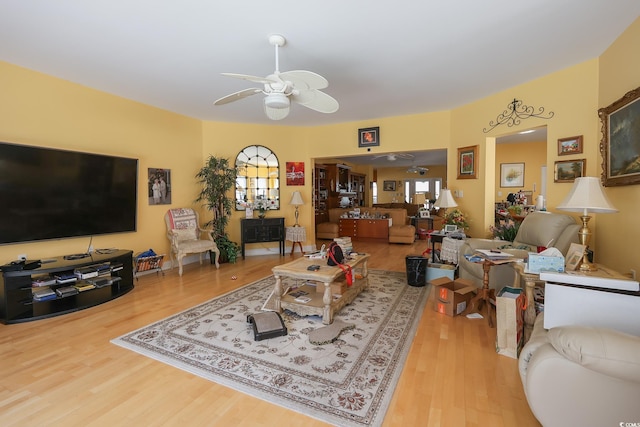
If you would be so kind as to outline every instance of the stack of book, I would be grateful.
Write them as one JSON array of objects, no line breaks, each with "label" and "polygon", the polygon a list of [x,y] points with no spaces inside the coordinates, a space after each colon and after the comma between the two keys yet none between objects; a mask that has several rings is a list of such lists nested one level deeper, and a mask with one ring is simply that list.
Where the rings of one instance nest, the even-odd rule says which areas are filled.
[{"label": "stack of book", "polygon": [[56,289],[55,293],[60,297],[66,297],[78,294],[79,292],[77,288],[73,286],[64,286],[66,287],[61,287]]},{"label": "stack of book", "polygon": [[56,281],[59,284],[64,284],[73,283],[77,281],[78,279],[74,272],[62,272],[55,275]]},{"label": "stack of book", "polygon": [[339,238],[334,238],[334,240],[340,247],[342,251],[345,256],[353,252],[353,248],[352,244],[351,237],[337,237]]},{"label": "stack of book", "polygon": [[93,266],[89,266],[85,267],[77,268],[74,270],[74,274],[80,279],[87,279],[91,278],[96,277],[98,276],[98,272],[96,268]]},{"label": "stack of book", "polygon": [[506,262],[511,262],[516,260],[513,254],[508,253],[498,250],[491,250],[477,249],[474,255],[478,256],[483,259],[489,260],[496,264]]},{"label": "stack of book", "polygon": [[110,266],[111,272],[115,272],[123,269],[123,264],[120,262],[114,262],[110,264]]},{"label": "stack of book", "polygon": [[32,287],[43,287],[52,285],[56,284],[56,279],[50,276],[42,276],[40,277],[36,277],[32,278]]},{"label": "stack of book", "polygon": [[97,287],[93,284],[87,281],[81,281],[77,283],[73,286],[79,291],[77,292],[82,292],[90,290],[95,288]]},{"label": "stack of book", "polygon": [[36,301],[45,301],[49,300],[56,299],[56,293],[51,289],[47,287],[48,288],[39,289],[34,291],[33,294],[33,299]]},{"label": "stack of book", "polygon": [[110,274],[111,270],[111,266],[108,262],[103,264],[96,265],[94,266],[99,275],[97,276],[101,276]]}]

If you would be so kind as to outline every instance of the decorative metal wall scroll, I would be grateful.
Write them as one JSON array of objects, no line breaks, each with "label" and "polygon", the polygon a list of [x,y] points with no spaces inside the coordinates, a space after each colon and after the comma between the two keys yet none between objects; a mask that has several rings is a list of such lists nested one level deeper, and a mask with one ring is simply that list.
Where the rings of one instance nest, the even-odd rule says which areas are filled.
[{"label": "decorative metal wall scroll", "polygon": [[524,105],[521,100],[514,99],[512,102],[508,104],[507,109],[497,116],[496,121],[489,121],[489,128],[483,128],[483,132],[487,133],[500,125],[506,124],[510,127],[520,124],[521,120],[527,119],[532,117],[544,119],[549,119],[554,116],[554,112],[550,112],[544,117],[545,107],[539,107],[537,114],[535,111],[535,107]]}]

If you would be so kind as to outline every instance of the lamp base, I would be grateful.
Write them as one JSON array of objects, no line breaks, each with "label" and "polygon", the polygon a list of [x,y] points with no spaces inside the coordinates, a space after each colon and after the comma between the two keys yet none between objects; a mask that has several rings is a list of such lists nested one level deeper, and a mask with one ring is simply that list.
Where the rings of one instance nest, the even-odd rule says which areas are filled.
[{"label": "lamp base", "polygon": [[587,215],[581,215],[582,227],[579,231],[579,236],[580,242],[584,247],[584,251],[581,263],[578,269],[584,272],[595,271],[597,270],[597,266],[590,262],[588,256],[588,244],[590,239],[591,233],[588,227],[588,223],[591,217]]},{"label": "lamp base", "polygon": [[585,254],[581,263],[579,267],[579,271],[586,272],[590,272],[597,271],[598,269],[596,265],[587,260],[587,255]]}]

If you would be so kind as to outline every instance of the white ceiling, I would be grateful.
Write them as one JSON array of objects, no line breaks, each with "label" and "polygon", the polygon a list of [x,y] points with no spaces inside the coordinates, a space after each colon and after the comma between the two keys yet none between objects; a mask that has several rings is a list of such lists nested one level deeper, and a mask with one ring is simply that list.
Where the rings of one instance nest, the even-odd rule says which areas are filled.
[{"label": "white ceiling", "polygon": [[[378,118],[451,109],[600,55],[639,15],[639,0],[540,0],[532,1],[494,0],[394,0],[345,0],[304,1],[224,0],[1,0],[0,5],[0,59],[130,99],[203,120],[299,126],[311,126],[354,121],[372,121]],[[267,120],[262,110],[261,94],[223,106],[212,106],[214,99],[255,85],[220,75],[223,71],[264,76],[274,72],[274,49],[268,42],[269,34],[284,34],[288,43],[280,51],[280,70],[306,69],[323,75],[331,83],[325,91],[340,102],[339,112],[325,115],[294,104],[290,116],[278,123]],[[506,106],[517,92],[504,99]]]}]

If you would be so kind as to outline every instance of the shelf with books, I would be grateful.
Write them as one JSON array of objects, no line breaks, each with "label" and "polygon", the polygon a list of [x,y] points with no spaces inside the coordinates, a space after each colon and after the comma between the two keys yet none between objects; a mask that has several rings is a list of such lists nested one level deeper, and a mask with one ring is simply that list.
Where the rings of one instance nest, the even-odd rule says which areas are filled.
[{"label": "shelf with books", "polygon": [[132,251],[119,250],[108,254],[94,254],[77,260],[67,260],[62,257],[55,258],[38,268],[30,270],[4,271],[0,277],[0,321],[7,324],[23,322],[55,316],[95,306],[119,297],[133,289],[133,272]]}]

